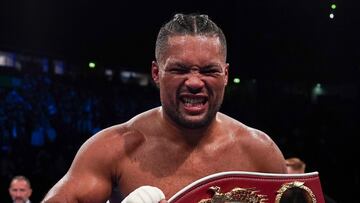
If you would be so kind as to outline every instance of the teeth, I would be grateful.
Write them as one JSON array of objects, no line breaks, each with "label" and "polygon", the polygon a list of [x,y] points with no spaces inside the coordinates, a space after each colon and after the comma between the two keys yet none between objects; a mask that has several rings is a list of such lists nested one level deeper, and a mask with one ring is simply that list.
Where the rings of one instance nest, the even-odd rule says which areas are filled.
[{"label": "teeth", "polygon": [[189,104],[202,104],[204,101],[204,99],[202,98],[184,98],[184,103]]}]

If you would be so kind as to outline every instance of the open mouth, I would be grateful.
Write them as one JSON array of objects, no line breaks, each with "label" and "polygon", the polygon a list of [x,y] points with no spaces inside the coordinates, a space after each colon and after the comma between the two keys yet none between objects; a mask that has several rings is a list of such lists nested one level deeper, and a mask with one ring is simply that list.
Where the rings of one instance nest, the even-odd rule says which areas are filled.
[{"label": "open mouth", "polygon": [[195,98],[191,97],[184,97],[182,98],[181,99],[181,100],[184,104],[185,107],[200,107],[204,105],[207,101],[208,100],[204,97],[199,97]]}]

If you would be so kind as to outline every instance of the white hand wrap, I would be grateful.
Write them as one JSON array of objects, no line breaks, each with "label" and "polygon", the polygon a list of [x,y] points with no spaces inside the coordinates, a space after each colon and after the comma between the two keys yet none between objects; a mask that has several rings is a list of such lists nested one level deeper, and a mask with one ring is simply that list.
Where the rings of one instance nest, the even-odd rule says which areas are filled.
[{"label": "white hand wrap", "polygon": [[121,203],[157,203],[161,200],[165,199],[165,195],[164,194],[159,188],[151,186],[141,186],[129,194]]}]

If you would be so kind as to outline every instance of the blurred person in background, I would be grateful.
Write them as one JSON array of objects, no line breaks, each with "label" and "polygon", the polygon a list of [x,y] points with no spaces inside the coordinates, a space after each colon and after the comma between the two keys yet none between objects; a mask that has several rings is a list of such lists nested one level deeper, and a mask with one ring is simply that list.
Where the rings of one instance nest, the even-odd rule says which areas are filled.
[{"label": "blurred person in background", "polygon": [[30,199],[29,199],[32,193],[32,190],[31,185],[29,179],[24,176],[20,175],[18,176],[16,176],[11,180],[9,188],[9,193],[12,199],[13,203],[31,203]]},{"label": "blurred person in background", "polygon": [[[287,171],[289,174],[301,174],[306,172],[306,164],[304,161],[297,157],[290,157],[292,158],[288,158],[284,161],[286,161],[286,165]],[[336,201],[331,198],[324,193],[323,192],[324,198],[326,203],[336,203]]]}]

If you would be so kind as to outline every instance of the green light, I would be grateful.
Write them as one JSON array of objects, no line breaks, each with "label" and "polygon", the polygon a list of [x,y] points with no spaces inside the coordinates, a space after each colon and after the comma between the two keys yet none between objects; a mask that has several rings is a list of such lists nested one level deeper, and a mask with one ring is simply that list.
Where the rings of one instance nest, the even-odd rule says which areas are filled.
[{"label": "green light", "polygon": [[233,82],[237,84],[240,83],[240,79],[239,78],[235,78],[234,77]]},{"label": "green light", "polygon": [[93,68],[92,69],[96,67],[96,64],[93,62],[89,62],[88,66],[89,64],[89,68]]},{"label": "green light", "polygon": [[336,9],[337,5],[336,7],[336,4],[332,4],[331,7],[332,9]]}]

